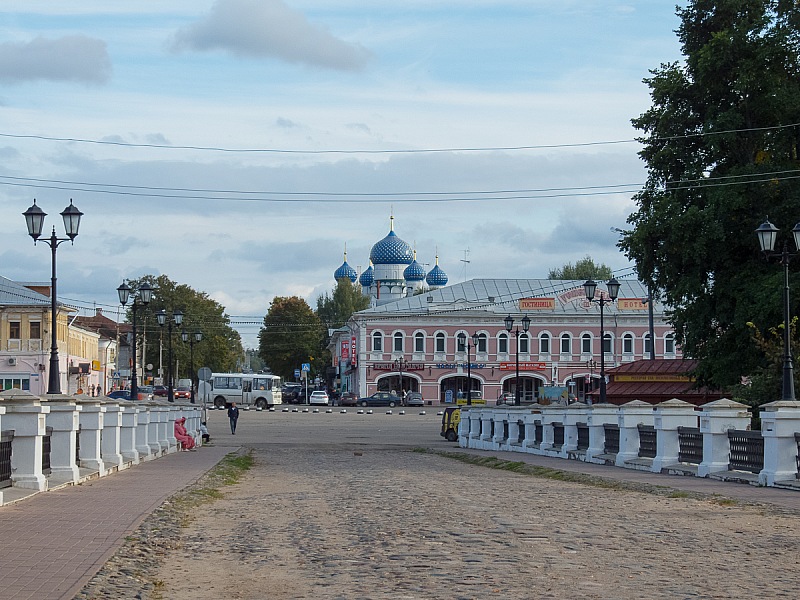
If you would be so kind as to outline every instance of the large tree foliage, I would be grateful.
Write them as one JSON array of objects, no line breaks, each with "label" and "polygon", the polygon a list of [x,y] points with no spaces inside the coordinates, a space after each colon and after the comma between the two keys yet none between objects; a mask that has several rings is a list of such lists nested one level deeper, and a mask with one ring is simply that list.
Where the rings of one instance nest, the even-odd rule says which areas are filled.
[{"label": "large tree foliage", "polygon": [[[157,277],[146,276],[128,283],[135,290],[145,281],[154,289],[152,300],[148,307],[137,307],[137,327],[140,334],[146,336],[146,357],[143,364],[153,364],[156,371],[162,362],[166,378],[169,343],[167,323],[162,328],[157,321],[156,314],[163,309],[171,320],[174,309],[180,309],[184,315],[182,326],[172,325],[172,345],[173,361],[177,366],[174,379],[189,378],[191,365],[195,370],[205,365],[215,371],[234,370],[242,354],[242,345],[240,336],[230,325],[229,317],[224,313],[224,307],[203,292],[198,292],[187,285],[174,283],[165,274]],[[193,343],[193,350],[188,343],[183,343],[181,335],[183,330],[190,334],[198,331],[202,333],[202,341]],[[128,320],[132,317],[129,307]]]},{"label": "large tree foliage", "polygon": [[317,315],[326,328],[338,328],[343,326],[353,313],[366,309],[370,304],[369,298],[362,293],[360,285],[352,283],[348,278],[340,278],[337,283],[332,295],[325,293],[317,298]]},{"label": "large tree foliage", "polygon": [[319,361],[320,343],[324,329],[323,325],[317,315],[303,299],[298,297],[274,297],[259,333],[259,355],[274,374],[279,375],[285,379],[294,379],[294,370],[300,368],[302,363],[311,363],[311,376],[316,374],[318,366],[322,370],[325,366],[324,361]]},{"label": "large tree foliage", "polygon": [[586,280],[590,279],[599,280],[607,280],[613,277],[611,268],[604,264],[595,264],[592,258],[589,255],[579,260],[574,264],[568,263],[560,268],[551,269],[548,274],[548,279],[555,280]]},{"label": "large tree foliage", "polygon": [[[632,123],[643,132],[641,156],[648,166],[646,186],[634,197],[639,208],[628,220],[634,226],[619,244],[636,263],[639,274],[666,301],[683,353],[701,360],[697,373],[701,382],[722,387],[734,384],[766,362],[763,352],[751,341],[750,321],[763,332],[782,323],[781,285],[782,269],[776,265],[767,265],[759,254],[754,230],[767,217],[787,234],[800,217],[797,144],[800,137],[800,7],[792,0],[695,0],[677,11],[682,23],[677,31],[686,61],[662,65],[645,81],[650,88],[653,106]],[[793,263],[791,280],[794,289],[798,289],[797,262]],[[797,314],[797,293],[792,312]]]}]

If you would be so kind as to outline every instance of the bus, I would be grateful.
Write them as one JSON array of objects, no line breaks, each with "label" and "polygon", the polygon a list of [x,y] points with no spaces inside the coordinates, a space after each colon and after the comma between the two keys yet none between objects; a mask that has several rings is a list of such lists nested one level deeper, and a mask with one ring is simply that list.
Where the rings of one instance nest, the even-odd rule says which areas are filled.
[{"label": "bus", "polygon": [[223,408],[228,407],[234,402],[243,407],[254,407],[264,409],[282,404],[281,377],[269,374],[212,373],[210,383],[209,398],[216,408]]}]

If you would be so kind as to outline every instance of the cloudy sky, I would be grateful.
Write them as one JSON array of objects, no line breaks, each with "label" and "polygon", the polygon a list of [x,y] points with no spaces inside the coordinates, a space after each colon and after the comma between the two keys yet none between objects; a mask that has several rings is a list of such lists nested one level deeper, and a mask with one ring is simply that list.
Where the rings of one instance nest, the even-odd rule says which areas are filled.
[{"label": "cloudy sky", "polygon": [[6,0],[0,34],[0,274],[17,281],[47,281],[51,271],[47,246],[32,247],[21,214],[34,200],[49,215],[45,225],[64,235],[59,214],[71,200],[85,214],[78,239],[58,250],[59,298],[93,312],[93,305],[116,311],[116,288],[124,278],[159,273],[206,293],[227,307],[248,346],[255,346],[258,327],[245,322],[261,319],[274,295],[301,295],[314,305],[317,295],[330,290],[346,244],[348,262],[356,269],[366,269],[370,247],[387,233],[392,213],[397,234],[417,248],[419,261],[432,266],[436,252],[452,283],[479,277],[535,278],[588,254],[618,270],[630,265],[617,249],[611,227],[623,227],[645,174],[629,120],[649,108],[648,91],[642,80],[651,68],[680,58],[673,3],[647,0],[404,0],[202,0],[116,1]]}]

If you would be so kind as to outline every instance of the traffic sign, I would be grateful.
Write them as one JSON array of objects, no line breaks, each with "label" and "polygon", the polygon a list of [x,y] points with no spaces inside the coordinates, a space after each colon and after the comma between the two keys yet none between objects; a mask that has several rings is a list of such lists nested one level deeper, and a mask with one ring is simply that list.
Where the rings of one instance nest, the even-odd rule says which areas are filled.
[{"label": "traffic sign", "polygon": [[300,369],[295,369],[294,372],[294,376],[295,378],[299,378],[301,373]]},{"label": "traffic sign", "polygon": [[310,363],[302,363],[302,367],[301,365],[302,371],[309,372],[310,370]]}]

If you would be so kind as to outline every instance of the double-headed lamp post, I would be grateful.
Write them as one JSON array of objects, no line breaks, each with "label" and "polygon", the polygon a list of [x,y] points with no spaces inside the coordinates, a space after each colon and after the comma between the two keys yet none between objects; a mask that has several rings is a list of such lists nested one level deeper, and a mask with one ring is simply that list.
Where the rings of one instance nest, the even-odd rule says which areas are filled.
[{"label": "double-headed lamp post", "polygon": [[[521,320],[523,328],[521,333],[518,326],[515,332],[516,342],[516,363],[515,386],[515,392],[514,396],[515,400],[515,405],[521,405],[521,396],[519,370],[519,338],[522,333],[527,333],[529,329],[531,320],[526,314]],[[506,330],[511,334],[515,320],[509,314],[504,320]]]},{"label": "double-headed lamp post", "polygon": [[[591,303],[597,303],[600,308],[600,404],[606,403],[605,359],[604,361],[605,350],[604,327],[604,305],[613,303],[617,299],[619,291],[620,284],[615,277],[605,283],[608,294],[608,299],[601,294],[600,298],[595,299],[595,295],[597,284],[594,280],[590,279],[584,283],[584,289],[587,300]],[[653,339],[650,343],[654,343]]]},{"label": "double-headed lamp post", "polygon": [[80,222],[83,213],[74,206],[71,199],[69,205],[60,213],[63,219],[67,238],[57,238],[54,226],[50,238],[40,239],[46,214],[42,209],[37,206],[35,199],[33,205],[24,212],[28,233],[33,239],[35,244],[40,241],[50,246],[52,254],[51,289],[51,342],[49,368],[48,394],[61,394],[59,360],[57,344],[57,331],[56,254],[57,248],[62,242],[69,241],[73,243],[78,234]]},{"label": "double-headed lamp post", "polygon": [[173,371],[172,348],[172,325],[173,321],[178,326],[182,325],[183,318],[183,313],[178,308],[173,311],[172,319],[168,321],[166,312],[163,308],[157,315],[158,324],[163,327],[166,323],[168,327],[168,391],[167,400],[174,403]]},{"label": "double-headed lamp post", "polygon": [[471,369],[471,357],[470,352],[471,348],[477,348],[479,337],[477,332],[471,336],[472,345],[470,345],[468,338],[462,331],[458,336],[459,342],[462,346],[466,346],[467,350],[467,372],[468,376],[467,391],[467,405],[472,406],[471,395],[472,390]]},{"label": "double-headed lamp post", "polygon": [[137,362],[137,337],[136,320],[137,300],[140,300],[141,305],[146,306],[152,300],[152,288],[146,281],[139,285],[138,290],[134,290],[124,282],[117,289],[121,305],[125,306],[132,293],[133,294],[131,307],[132,311],[132,370],[130,390],[130,397],[132,401],[138,399]]},{"label": "double-headed lamp post", "polygon": [[[784,319],[784,345],[782,378],[782,401],[796,401],[795,396],[793,374],[793,360],[791,348],[790,328],[789,262],[799,253],[789,253],[788,248],[788,242],[784,240],[781,252],[774,251],[779,229],[767,219],[756,231],[762,251],[766,258],[776,256],[780,258],[780,262],[784,269],[783,305]],[[800,223],[797,223],[792,231],[796,249],[800,252]]]},{"label": "double-headed lamp post", "polygon": [[193,346],[195,342],[200,342],[202,339],[202,332],[198,331],[192,334],[190,334],[183,330],[181,336],[184,343],[188,342],[190,346],[190,372],[192,380],[191,392],[191,397],[190,401],[193,405],[195,402],[195,386],[196,374],[194,370],[193,357]]},{"label": "double-headed lamp post", "polygon": [[404,400],[403,391],[403,374],[404,366],[408,367],[408,364],[403,357],[400,357],[394,361],[394,362],[397,367],[399,372],[400,382],[400,387],[399,394],[401,401]]}]

